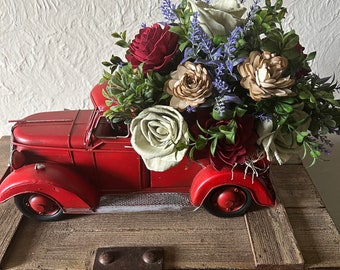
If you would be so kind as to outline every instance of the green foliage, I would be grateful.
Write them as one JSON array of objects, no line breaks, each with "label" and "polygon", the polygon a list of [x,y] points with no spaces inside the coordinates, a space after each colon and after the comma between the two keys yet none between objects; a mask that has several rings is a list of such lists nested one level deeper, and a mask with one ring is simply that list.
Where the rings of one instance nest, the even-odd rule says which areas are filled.
[{"label": "green foliage", "polygon": [[233,144],[235,143],[235,139],[237,128],[237,124],[235,119],[231,119],[227,124],[215,126],[208,129],[203,128],[197,120],[197,125],[202,133],[195,138],[190,134],[190,139],[193,143],[189,146],[191,147],[189,155],[190,158],[193,158],[194,152],[196,150],[203,150],[206,146],[210,144],[210,153],[214,156],[216,149],[219,140],[226,140],[228,143]]},{"label": "green foliage", "polygon": [[[112,74],[113,74],[116,69],[121,65],[123,65],[125,64],[121,58],[117,56],[113,55],[112,55],[110,60],[102,62],[102,64],[106,67],[110,68],[111,75]],[[116,38],[120,38],[119,39],[115,44],[123,48],[129,48],[130,44],[130,41],[127,41],[126,36],[126,31],[119,33],[116,32],[112,33],[112,37]],[[109,80],[107,74],[104,74],[102,81],[105,81]]]},{"label": "green foliage", "polygon": [[182,51],[190,44],[190,42],[187,37],[189,32],[191,20],[191,16],[194,14],[188,6],[188,4],[186,0],[182,0],[181,5],[177,8],[173,10],[174,12],[177,16],[179,20],[179,23],[171,26],[169,31],[175,33],[179,36],[179,42],[178,40],[179,46],[179,50]]},{"label": "green foliage", "polygon": [[282,1],[277,1],[275,5],[271,5],[271,1],[266,1],[266,6],[258,10],[253,20],[253,24],[245,36],[243,42],[245,51],[243,51],[242,55],[248,55],[250,51],[255,50],[266,50],[278,53],[280,50],[280,43],[282,43],[283,36],[283,32],[281,24],[281,20],[285,17],[287,11],[286,8],[282,7]]},{"label": "green foliage", "polygon": [[212,116],[215,120],[220,121],[218,120],[232,119],[237,117],[241,118],[243,116],[247,113],[247,109],[239,106],[235,106],[232,108],[230,108],[222,113],[218,111],[215,109],[212,110]]},{"label": "green foliage", "polygon": [[287,12],[286,8],[282,6],[283,2],[282,0],[277,0],[273,5],[270,0],[265,2],[266,6],[261,8],[256,14],[251,28],[246,34],[244,38],[238,41],[239,51],[239,56],[248,56],[249,52],[254,50],[261,51],[268,51],[277,55],[287,58],[289,62],[288,69],[286,73],[294,76],[296,72],[302,68],[308,72],[311,70],[307,61],[313,60],[315,56],[315,52],[308,55],[302,53],[303,48],[300,46],[299,37],[294,30],[287,32],[284,31],[282,27],[282,20],[284,19]]},{"label": "green foliage", "polygon": [[311,123],[309,128],[312,135],[316,137],[320,134],[324,135],[325,134],[331,133],[340,126],[340,104],[339,100],[334,100],[334,93],[336,89],[337,84],[332,81],[329,83],[330,77],[320,78],[316,74],[311,74],[296,84],[296,85],[293,89],[297,94],[297,98],[304,103],[304,109],[311,117]]},{"label": "green foliage", "polygon": [[129,121],[145,108],[152,106],[156,104],[160,104],[169,97],[163,90],[164,81],[168,78],[155,72],[149,72],[145,75],[143,72],[142,65],[135,69],[134,69],[130,63],[116,70],[109,80],[107,88],[103,92],[104,97],[107,99],[106,104],[111,108],[103,114],[112,121],[116,122],[124,120],[125,121]]},{"label": "green foliage", "polygon": [[256,103],[256,111],[260,112],[264,112],[265,114],[270,115],[273,122],[274,127],[277,127],[286,124],[289,119],[289,116],[293,113],[294,109],[293,106],[296,102],[296,99],[293,97],[273,97],[269,99],[263,99],[260,101]]},{"label": "green foliage", "polygon": [[124,31],[120,33],[115,32],[111,34],[112,36],[112,37],[120,39],[115,43],[115,44],[123,48],[129,48],[131,41],[126,39],[126,31]]},{"label": "green foliage", "polygon": [[[292,89],[295,93],[295,96],[285,97],[273,97],[269,99],[264,99],[256,103],[255,111],[264,112],[269,115],[273,122],[275,131],[279,127],[291,134],[297,144],[303,146],[305,151],[305,156],[308,152],[312,159],[312,166],[322,153],[319,150],[320,145],[318,141],[319,136],[337,132],[340,126],[340,104],[339,100],[334,100],[334,94],[337,88],[337,83],[330,81],[331,77],[321,78],[314,74],[311,74],[298,82]],[[303,111],[307,116],[300,119],[295,119],[294,114],[297,110],[296,106],[303,103]],[[311,121],[307,131],[298,129],[308,121]]]},{"label": "green foliage", "polygon": [[[113,54],[110,60],[111,61],[106,61],[102,62],[103,65],[110,68],[110,70],[111,74],[115,72],[114,71],[118,68],[117,67],[123,63],[122,59],[119,57],[114,55]],[[106,77],[105,73],[103,78],[105,79],[106,78],[105,75]]]},{"label": "green foliage", "polygon": [[[317,141],[318,136],[336,132],[339,128],[340,119],[339,106],[339,101],[334,100],[334,92],[337,86],[335,82],[328,82],[330,78],[321,79],[317,76],[312,74],[304,77],[300,80],[292,87],[293,95],[286,97],[272,97],[255,103],[250,100],[247,103],[249,111],[254,110],[254,112],[266,115],[273,121],[273,130],[281,129],[291,133],[294,140],[298,145],[303,145],[305,153],[309,153],[313,160],[313,164],[321,155],[319,149],[320,145]],[[299,73],[308,74],[311,70],[308,62],[315,58],[316,53],[314,52],[307,54],[303,54],[303,48],[300,44],[299,37],[294,30],[285,32],[282,26],[282,22],[287,12],[282,0],[273,1],[265,0],[265,6],[259,9],[254,17],[253,24],[243,38],[238,41],[238,56],[248,56],[250,51],[268,51],[277,55],[287,58],[288,62],[288,68],[283,76],[291,75],[293,78]],[[306,118],[296,120],[294,116],[297,104],[303,104],[303,110],[306,114]],[[306,123],[306,121],[311,121],[308,130],[299,130],[300,126]]]}]

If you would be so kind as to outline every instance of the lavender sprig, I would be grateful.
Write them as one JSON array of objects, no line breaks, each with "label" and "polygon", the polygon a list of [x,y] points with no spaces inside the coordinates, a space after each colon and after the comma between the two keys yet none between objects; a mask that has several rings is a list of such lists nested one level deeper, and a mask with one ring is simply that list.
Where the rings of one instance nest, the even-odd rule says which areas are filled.
[{"label": "lavender sprig", "polygon": [[196,108],[189,105],[186,109],[188,113],[191,113],[196,112]]},{"label": "lavender sprig", "polygon": [[175,8],[176,10],[176,5],[171,3],[171,0],[163,0],[162,4],[160,7],[162,13],[164,18],[167,22],[172,23],[177,20],[178,17],[174,11]]},{"label": "lavender sprig", "polygon": [[[227,38],[227,42],[222,45],[222,49],[220,53],[221,55],[221,61],[222,59],[224,65],[224,69],[235,79],[237,79],[237,75],[233,72],[234,67],[240,63],[244,59],[238,58],[233,54],[235,53],[237,49],[236,47],[238,39],[242,38],[243,36],[243,30],[241,27],[237,26],[231,33],[229,37]],[[217,78],[223,74],[215,74]]]},{"label": "lavender sprig", "polygon": [[319,137],[309,136],[308,137],[308,141],[312,143],[314,145],[315,150],[320,151],[318,152],[325,154],[323,155],[329,156],[331,153],[330,147],[331,149],[334,145],[331,141],[331,140],[326,137],[328,136],[322,135],[317,136]]},{"label": "lavender sprig", "polygon": [[214,87],[220,94],[224,94],[231,91],[231,89],[230,89],[228,84],[218,76],[219,77],[216,77],[214,81],[212,83]]},{"label": "lavender sprig", "polygon": [[226,112],[226,110],[230,108],[230,104],[233,103],[238,105],[242,105],[243,103],[243,102],[237,95],[233,94],[228,94],[226,95],[221,95],[215,98],[215,103],[214,110],[222,117]]},{"label": "lavender sprig", "polygon": [[244,32],[245,32],[249,31],[252,25],[254,24],[253,21],[257,12],[260,8],[259,3],[262,1],[260,0],[253,0],[253,4],[250,8],[249,12],[248,13],[246,23],[243,28]]},{"label": "lavender sprig", "polygon": [[208,37],[206,33],[203,30],[198,19],[199,14],[198,12],[194,12],[191,22],[191,27],[189,31],[189,39],[192,44],[193,48],[196,50],[196,54],[197,54],[201,51],[208,55],[210,55],[211,52],[213,48],[212,43],[212,42]]},{"label": "lavender sprig", "polygon": [[261,122],[264,121],[272,120],[272,116],[265,113],[256,113],[258,114],[254,114],[254,116],[255,118],[260,120]]}]

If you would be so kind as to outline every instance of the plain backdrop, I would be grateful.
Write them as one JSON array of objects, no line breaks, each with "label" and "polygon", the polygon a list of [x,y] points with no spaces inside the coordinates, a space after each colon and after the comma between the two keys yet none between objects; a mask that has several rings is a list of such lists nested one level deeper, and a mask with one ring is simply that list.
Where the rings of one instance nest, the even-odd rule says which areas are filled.
[{"label": "plain backdrop", "polygon": [[[81,0],[0,0],[0,136],[9,135],[11,125],[8,120],[21,118],[30,114],[41,111],[91,108],[89,97],[90,90],[99,80],[104,68],[100,62],[110,59],[112,53],[122,56],[122,52],[115,46],[111,33],[127,30],[129,38],[133,38],[142,23],[149,24],[163,20],[159,7],[162,0]],[[317,55],[312,65],[314,72],[322,76],[334,75],[340,81],[340,57],[339,53],[340,43],[340,0],[285,0],[284,4],[288,9],[285,27],[289,29],[294,28],[300,36],[300,40],[307,52],[317,51]],[[327,158],[331,161],[320,162],[312,168],[308,170],[339,229],[340,226],[340,208],[339,204],[340,184],[337,168],[340,158],[340,137],[333,137],[335,144],[332,156]],[[247,0],[245,4],[249,6],[253,0]]]}]

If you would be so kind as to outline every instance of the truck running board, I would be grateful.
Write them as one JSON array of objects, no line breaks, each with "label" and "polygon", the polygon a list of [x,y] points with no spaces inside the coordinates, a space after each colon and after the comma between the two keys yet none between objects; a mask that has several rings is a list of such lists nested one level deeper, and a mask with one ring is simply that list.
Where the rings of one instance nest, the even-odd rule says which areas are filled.
[{"label": "truck running board", "polygon": [[178,193],[172,192],[170,193],[134,193],[124,194],[106,195],[101,198],[99,207],[95,209],[95,213],[104,213],[127,212],[157,211],[177,211],[186,208],[194,208],[190,202],[189,197],[187,193]]}]

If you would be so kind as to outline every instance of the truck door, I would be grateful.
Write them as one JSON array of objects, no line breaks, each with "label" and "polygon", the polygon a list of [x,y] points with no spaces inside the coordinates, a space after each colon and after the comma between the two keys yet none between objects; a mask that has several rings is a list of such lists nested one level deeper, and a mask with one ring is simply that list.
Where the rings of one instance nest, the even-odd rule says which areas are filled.
[{"label": "truck door", "polygon": [[101,117],[95,130],[93,133],[93,156],[96,169],[97,179],[96,178],[97,185],[101,191],[101,192],[106,193],[130,191],[136,191],[142,189],[141,161],[140,157],[133,149],[130,143],[130,139],[126,136],[124,138],[124,130],[113,130],[111,126],[104,117]]}]

